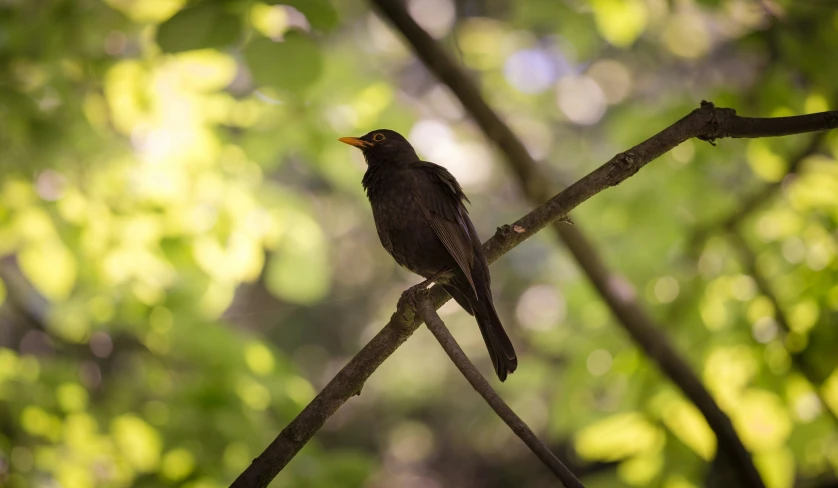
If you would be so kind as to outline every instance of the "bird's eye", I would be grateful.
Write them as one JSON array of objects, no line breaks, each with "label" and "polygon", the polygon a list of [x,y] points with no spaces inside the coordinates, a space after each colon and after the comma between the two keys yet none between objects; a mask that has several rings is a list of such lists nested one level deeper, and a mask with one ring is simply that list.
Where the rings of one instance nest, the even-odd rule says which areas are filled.
[{"label": "bird's eye", "polygon": [[373,140],[376,142],[379,142],[385,140],[385,136],[381,133],[377,133],[373,136]]}]

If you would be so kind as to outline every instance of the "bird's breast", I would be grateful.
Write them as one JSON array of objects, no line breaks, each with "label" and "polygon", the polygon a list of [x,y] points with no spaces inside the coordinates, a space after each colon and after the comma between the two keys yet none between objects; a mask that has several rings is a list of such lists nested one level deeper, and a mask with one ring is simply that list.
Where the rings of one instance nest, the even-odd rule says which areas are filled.
[{"label": "bird's breast", "polygon": [[415,199],[410,179],[393,178],[386,184],[368,187],[368,194],[378,235],[383,246],[393,257],[398,264],[422,276],[429,277],[444,269],[452,266],[453,260],[431,227]]}]

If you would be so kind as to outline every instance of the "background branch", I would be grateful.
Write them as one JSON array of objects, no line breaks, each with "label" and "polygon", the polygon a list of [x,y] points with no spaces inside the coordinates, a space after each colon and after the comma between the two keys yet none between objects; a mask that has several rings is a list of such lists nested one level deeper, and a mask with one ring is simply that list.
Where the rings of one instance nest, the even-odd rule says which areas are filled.
[{"label": "background branch", "polygon": [[[733,228],[729,233],[729,237],[736,248],[741,262],[745,270],[753,279],[759,292],[769,300],[773,307],[775,320],[780,329],[780,334],[783,342],[792,331],[785,309],[774,292],[767,278],[758,267],[756,255],[738,230]],[[830,416],[833,421],[838,422],[838,416],[832,411],[821,390],[825,378],[818,372],[816,367],[806,358],[805,351],[792,351],[787,349],[793,366],[803,375],[813,388],[825,412]]]},{"label": "background branch", "polygon": [[[709,102],[703,105],[664,130],[629,150],[616,156],[511,225],[502,226],[483,246],[487,258],[491,263],[548,225],[561,219],[574,208],[600,191],[620,183],[631,176],[648,163],[689,138],[700,136],[708,140],[754,131],[753,126],[770,119],[748,119],[749,131],[737,129],[737,122],[744,119],[724,111],[719,118],[716,113],[727,109],[718,109]],[[388,323],[323,389],[233,483],[233,487],[265,487],[338,408],[361,389],[366,380],[422,323],[412,306],[402,299]],[[471,113],[473,104],[485,106],[483,117],[474,116],[481,128],[509,155],[522,155],[521,164],[511,157],[510,162],[526,174],[535,175],[524,180],[527,187],[547,194],[546,180],[534,174],[535,164],[520,142],[486,105],[474,86],[411,18],[399,3],[383,0],[373,2],[389,19],[388,10],[395,12],[400,21],[412,23],[411,33],[420,32],[420,43],[442,55],[437,61],[454,70],[454,83],[466,83],[471,90],[466,90],[469,103],[460,98]],[[785,120],[797,130],[823,130],[834,126],[836,112],[826,112],[818,119]],[[725,414],[719,410],[721,425],[716,425],[718,436],[735,434]],[[440,289],[433,288],[430,296],[437,308],[450,298]],[[760,132],[773,130],[786,135],[792,128],[770,124]],[[647,348],[656,352],[661,344],[650,341]],[[641,335],[654,339],[659,332],[654,330]],[[613,301],[623,300],[619,294],[614,294]],[[748,486],[762,486],[761,481],[748,484]],[[425,50],[416,49],[421,58]],[[603,282],[613,282],[610,276]]]},{"label": "background branch", "polygon": [[471,385],[484,399],[495,412],[530,449],[561,481],[567,488],[583,488],[582,484],[564,464],[540,441],[536,435],[510,407],[505,403],[468,358],[452,336],[432,305],[431,301],[422,297],[416,305],[418,313],[451,360]]}]

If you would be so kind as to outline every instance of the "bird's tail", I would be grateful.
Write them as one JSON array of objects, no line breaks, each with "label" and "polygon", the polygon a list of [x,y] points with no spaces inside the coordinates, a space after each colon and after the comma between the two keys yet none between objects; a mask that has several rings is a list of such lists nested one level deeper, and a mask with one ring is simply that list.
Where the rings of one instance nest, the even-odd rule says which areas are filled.
[{"label": "bird's tail", "polygon": [[507,375],[513,373],[517,367],[517,358],[514,348],[501,323],[493,304],[491,295],[488,291],[480,294],[479,299],[471,305],[480,330],[496,372],[500,381],[505,381]]}]

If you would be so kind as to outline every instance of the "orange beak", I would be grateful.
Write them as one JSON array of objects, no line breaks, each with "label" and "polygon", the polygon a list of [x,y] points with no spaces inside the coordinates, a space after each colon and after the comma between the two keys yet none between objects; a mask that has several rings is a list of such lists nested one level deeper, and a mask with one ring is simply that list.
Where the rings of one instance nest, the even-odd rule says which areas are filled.
[{"label": "orange beak", "polygon": [[366,147],[370,147],[374,146],[374,144],[355,137],[342,137],[337,140],[343,143],[357,147],[362,149]]}]

